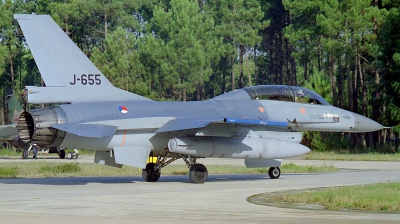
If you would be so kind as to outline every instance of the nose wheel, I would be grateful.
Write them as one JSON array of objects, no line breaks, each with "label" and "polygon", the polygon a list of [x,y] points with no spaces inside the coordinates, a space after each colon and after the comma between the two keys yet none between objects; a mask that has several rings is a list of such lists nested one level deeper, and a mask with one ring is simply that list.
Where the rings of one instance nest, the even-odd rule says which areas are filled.
[{"label": "nose wheel", "polygon": [[278,179],[280,177],[281,173],[281,171],[279,167],[270,167],[269,171],[268,172],[270,178],[273,179]]}]

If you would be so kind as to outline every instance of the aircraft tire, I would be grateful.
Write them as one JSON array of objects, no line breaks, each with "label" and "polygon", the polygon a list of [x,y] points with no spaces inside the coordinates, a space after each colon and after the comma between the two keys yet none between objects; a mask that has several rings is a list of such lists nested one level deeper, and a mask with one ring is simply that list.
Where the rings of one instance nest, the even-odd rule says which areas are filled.
[{"label": "aircraft tire", "polygon": [[24,149],[22,152],[22,159],[28,159],[29,153],[27,149]]},{"label": "aircraft tire", "polygon": [[161,174],[160,170],[156,170],[155,167],[156,164],[154,163],[148,163],[145,169],[142,169],[142,175],[143,179],[147,182],[155,182],[159,179]]},{"label": "aircraft tire", "polygon": [[73,156],[71,152],[69,152],[67,156],[68,159],[72,159],[73,157]]},{"label": "aircraft tire", "polygon": [[204,183],[208,177],[208,172],[206,168],[203,164],[195,164],[191,166],[189,172],[189,177],[192,182],[197,184],[200,183]]},{"label": "aircraft tire", "polygon": [[61,159],[65,159],[65,150],[60,150],[59,153],[59,158]]},{"label": "aircraft tire", "polygon": [[268,173],[270,178],[273,179],[278,179],[280,177],[281,173],[281,171],[279,167],[270,167]]}]

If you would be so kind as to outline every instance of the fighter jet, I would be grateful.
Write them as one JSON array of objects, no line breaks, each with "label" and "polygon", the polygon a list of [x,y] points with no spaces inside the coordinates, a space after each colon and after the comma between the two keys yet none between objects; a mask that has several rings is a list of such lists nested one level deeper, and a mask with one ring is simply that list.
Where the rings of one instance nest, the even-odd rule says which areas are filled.
[{"label": "fighter jet", "polygon": [[[269,175],[271,179],[279,178],[281,174],[280,167],[282,159],[301,155],[310,152],[309,148],[300,144],[303,134],[300,130],[344,132],[371,132],[384,128],[379,123],[357,114],[332,106],[316,93],[306,88],[283,85],[266,85],[249,87],[232,91],[206,101],[176,102],[158,102],[114,87],[106,78],[48,15],[14,15],[18,21],[47,87],[25,86],[25,99],[27,103],[62,103],[57,106],[23,112],[18,119],[17,130],[22,141],[48,147],[81,148],[95,151],[95,162],[116,167],[125,165],[143,168],[142,175],[145,181],[154,182],[160,178],[162,168],[178,159],[183,159],[189,168],[189,178],[194,183],[204,183],[208,175],[206,167],[196,162],[197,158],[234,158],[243,159],[246,167],[269,167]],[[147,163],[149,156],[157,157],[156,162]]]}]

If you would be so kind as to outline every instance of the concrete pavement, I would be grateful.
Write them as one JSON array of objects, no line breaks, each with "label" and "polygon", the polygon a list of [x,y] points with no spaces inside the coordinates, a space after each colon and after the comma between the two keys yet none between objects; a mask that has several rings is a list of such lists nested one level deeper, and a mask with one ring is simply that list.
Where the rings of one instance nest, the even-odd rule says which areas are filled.
[{"label": "concrete pavement", "polygon": [[[276,180],[269,179],[267,175],[210,175],[206,183],[202,184],[192,184],[187,176],[162,176],[158,182],[154,183],[143,182],[141,177],[108,177],[56,178],[24,179],[0,179],[0,223],[141,223],[297,223],[400,223],[400,213],[379,213],[336,211],[318,211],[282,208],[256,205],[249,203],[246,199],[251,195],[285,190],[347,185],[393,181],[400,182],[400,162],[366,162],[325,161],[328,166],[332,162],[334,166],[340,168],[342,172],[318,174],[282,174],[281,178]],[[204,159],[203,164],[219,164],[223,162],[232,165],[241,165],[244,161],[236,160]],[[324,161],[287,160],[300,165],[308,164],[322,165]],[[92,160],[83,156],[76,161],[85,162]]]}]

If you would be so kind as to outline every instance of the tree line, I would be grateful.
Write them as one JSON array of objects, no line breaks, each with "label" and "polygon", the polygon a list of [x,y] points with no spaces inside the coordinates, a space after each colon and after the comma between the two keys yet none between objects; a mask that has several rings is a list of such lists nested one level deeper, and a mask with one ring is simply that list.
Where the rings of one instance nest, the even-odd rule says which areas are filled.
[{"label": "tree line", "polygon": [[[282,84],[303,86],[314,90],[334,105],[371,118],[386,126],[395,126],[394,129],[365,134],[307,133],[304,144],[316,149],[323,150],[337,147],[350,150],[382,150],[397,138],[400,116],[400,79],[399,75],[400,61],[400,2],[393,0],[207,0],[202,1],[184,0],[27,0],[1,0],[0,5],[0,57],[1,123],[7,123],[6,89],[11,88],[18,96],[25,85],[43,85],[40,75],[13,14],[49,14],[115,86],[157,100],[206,100],[231,90],[248,86],[267,84]],[[337,142],[344,143],[338,147]]]}]

